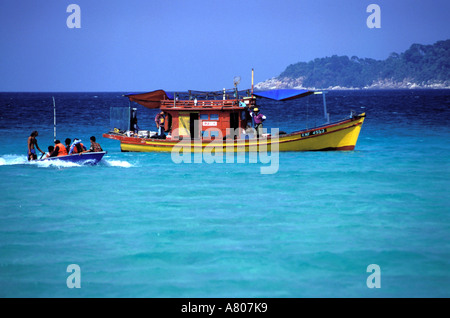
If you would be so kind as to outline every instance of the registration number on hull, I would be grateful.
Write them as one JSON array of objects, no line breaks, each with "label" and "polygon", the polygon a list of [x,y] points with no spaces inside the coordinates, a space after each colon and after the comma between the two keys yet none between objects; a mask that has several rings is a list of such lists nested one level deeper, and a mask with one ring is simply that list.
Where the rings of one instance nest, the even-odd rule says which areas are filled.
[{"label": "registration number on hull", "polygon": [[301,134],[301,137],[305,137],[317,135],[322,134],[328,131],[327,130],[325,127],[324,129],[320,129],[307,132]]}]

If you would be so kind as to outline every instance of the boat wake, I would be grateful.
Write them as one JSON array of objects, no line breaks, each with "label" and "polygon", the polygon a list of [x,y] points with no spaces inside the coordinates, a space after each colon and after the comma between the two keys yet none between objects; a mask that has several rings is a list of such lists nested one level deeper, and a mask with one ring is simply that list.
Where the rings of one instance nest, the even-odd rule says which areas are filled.
[{"label": "boat wake", "polygon": [[[20,155],[4,155],[0,157],[0,166],[28,165],[36,166],[42,168],[66,168],[77,167],[90,166],[85,164],[90,162],[87,161],[82,163],[77,163],[66,161],[61,160],[41,161],[28,161],[26,156]],[[110,167],[118,167],[129,168],[134,166],[126,161],[118,160],[103,159],[98,165]]]},{"label": "boat wake", "polygon": [[45,161],[28,161],[26,156],[14,155],[4,155],[0,157],[0,166],[24,165],[32,165],[45,168],[50,167],[62,168],[69,167],[78,167],[83,166],[76,163],[59,160]]},{"label": "boat wake", "polygon": [[39,167],[47,168],[48,167],[63,168],[76,167],[80,167],[84,165],[82,164],[59,160],[54,160],[50,161],[34,161],[29,163],[31,164],[35,164]]},{"label": "boat wake", "polygon": [[0,166],[17,165],[28,163],[27,158],[26,156],[12,155],[3,155],[5,156],[0,156]]},{"label": "boat wake", "polygon": [[133,165],[126,161],[116,160],[103,160],[102,163],[107,166],[116,167],[121,167],[128,168],[133,167]]}]

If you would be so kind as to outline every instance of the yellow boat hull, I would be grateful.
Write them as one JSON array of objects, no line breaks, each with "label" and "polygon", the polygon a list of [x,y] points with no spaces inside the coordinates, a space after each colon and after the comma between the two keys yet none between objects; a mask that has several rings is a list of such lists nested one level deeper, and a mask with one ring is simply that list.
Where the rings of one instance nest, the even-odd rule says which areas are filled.
[{"label": "yellow boat hull", "polygon": [[104,134],[104,138],[118,139],[121,143],[121,150],[125,152],[171,152],[176,147],[182,148],[184,152],[194,152],[213,151],[220,149],[224,152],[241,152],[258,151],[262,149],[269,151],[314,151],[337,150],[354,150],[365,118],[365,113],[352,118],[333,123],[307,130],[281,135],[277,138],[273,136],[266,138],[243,140],[230,140],[226,141],[218,140],[213,141],[197,140],[186,140],[182,141],[178,140],[139,138],[128,137],[111,134]]}]

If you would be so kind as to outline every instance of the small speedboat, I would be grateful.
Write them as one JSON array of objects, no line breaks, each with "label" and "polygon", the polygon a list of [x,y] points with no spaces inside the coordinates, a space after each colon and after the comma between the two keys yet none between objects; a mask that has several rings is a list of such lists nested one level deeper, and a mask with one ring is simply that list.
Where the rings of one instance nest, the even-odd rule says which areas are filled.
[{"label": "small speedboat", "polygon": [[40,159],[40,161],[55,161],[57,160],[66,162],[70,162],[78,164],[89,165],[94,165],[98,163],[103,157],[107,152],[105,151],[101,151],[103,152],[88,152],[79,154],[75,154],[63,156],[51,157]]},{"label": "small speedboat", "polygon": [[[41,157],[38,161],[42,162],[55,161],[71,162],[72,163],[84,165],[95,165],[100,162],[103,157],[107,152],[105,150],[100,152],[93,152],[77,153],[63,156],[49,157],[45,158]],[[54,140],[57,141],[56,128],[56,104],[55,99],[53,96],[54,119]]]}]

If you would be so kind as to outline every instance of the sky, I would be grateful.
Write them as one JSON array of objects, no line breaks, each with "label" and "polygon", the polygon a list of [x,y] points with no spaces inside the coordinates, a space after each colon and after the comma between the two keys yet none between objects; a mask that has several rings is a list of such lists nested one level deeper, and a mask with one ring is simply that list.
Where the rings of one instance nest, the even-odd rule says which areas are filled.
[{"label": "sky", "polygon": [[[107,91],[128,92],[139,92],[163,89],[170,91],[193,90],[219,90],[233,87],[233,77],[241,76],[240,89],[251,88],[251,71],[253,67],[255,84],[279,75],[288,65],[333,55],[357,56],[363,58],[385,59],[393,52],[401,53],[415,43],[432,44],[440,40],[450,39],[450,0],[316,0],[162,0],[0,0],[0,91],[67,92]],[[381,28],[368,28],[366,21],[373,12],[366,12],[369,4],[377,4],[380,9]],[[67,9],[72,3],[80,7],[80,28],[69,28],[66,21],[73,12]]]}]

